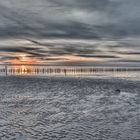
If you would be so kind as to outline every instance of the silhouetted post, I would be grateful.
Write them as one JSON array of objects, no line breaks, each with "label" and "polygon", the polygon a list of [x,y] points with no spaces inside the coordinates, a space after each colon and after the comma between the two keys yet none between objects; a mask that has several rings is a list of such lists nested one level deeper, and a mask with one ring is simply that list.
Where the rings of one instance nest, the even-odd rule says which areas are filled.
[{"label": "silhouetted post", "polygon": [[7,67],[7,65],[5,65],[5,70],[6,76],[8,76]]},{"label": "silhouetted post", "polygon": [[64,69],[65,77],[66,75],[66,69]]}]

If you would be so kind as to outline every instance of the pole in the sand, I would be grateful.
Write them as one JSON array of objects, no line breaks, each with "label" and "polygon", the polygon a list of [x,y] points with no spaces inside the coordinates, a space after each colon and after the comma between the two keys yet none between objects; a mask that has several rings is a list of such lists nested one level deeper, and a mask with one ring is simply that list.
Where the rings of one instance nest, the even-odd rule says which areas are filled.
[{"label": "pole in the sand", "polygon": [[6,76],[8,76],[7,67],[7,65],[5,65],[5,70]]},{"label": "pole in the sand", "polygon": [[67,72],[66,69],[64,69],[65,77],[67,73],[65,72]]}]

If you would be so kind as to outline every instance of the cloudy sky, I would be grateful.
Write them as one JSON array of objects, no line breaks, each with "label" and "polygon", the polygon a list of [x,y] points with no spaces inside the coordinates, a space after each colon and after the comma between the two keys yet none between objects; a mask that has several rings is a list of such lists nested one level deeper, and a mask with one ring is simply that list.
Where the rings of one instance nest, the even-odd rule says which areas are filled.
[{"label": "cloudy sky", "polygon": [[140,7],[140,0],[0,0],[0,63],[39,63],[51,65],[97,65],[102,66],[106,65],[117,66],[140,66]]}]

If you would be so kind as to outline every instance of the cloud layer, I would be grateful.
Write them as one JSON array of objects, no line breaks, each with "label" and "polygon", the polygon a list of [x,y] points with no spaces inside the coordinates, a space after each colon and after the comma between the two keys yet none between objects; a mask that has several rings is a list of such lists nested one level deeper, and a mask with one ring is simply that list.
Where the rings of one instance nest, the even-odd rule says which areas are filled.
[{"label": "cloud layer", "polygon": [[138,0],[98,0],[58,0],[27,0],[11,0],[2,0],[0,3],[0,36],[20,36],[27,35],[25,36],[57,37],[61,37],[76,38],[74,37],[83,38],[118,38],[127,37],[140,35],[140,30],[139,26],[140,18],[139,14],[140,10],[139,11],[140,1]]},{"label": "cloud layer", "polygon": [[139,40],[140,32],[140,24],[139,26],[140,19],[139,12],[140,0],[27,0],[1,0],[0,3],[0,58],[1,62],[8,62],[15,59],[19,59],[18,55],[25,54],[27,58],[34,59],[43,63],[72,64],[75,62],[75,64],[81,64],[86,65],[91,64],[95,65],[97,64],[101,65],[102,63],[107,65],[112,64],[121,64],[139,65],[140,44]]},{"label": "cloud layer", "polygon": [[128,40],[118,40],[112,41],[101,40],[73,39],[40,39],[36,40],[30,39],[7,39],[5,40],[1,40],[0,43],[0,58],[1,62],[5,62],[10,63],[15,61],[13,60],[20,60],[22,56],[23,57],[27,60],[34,60],[34,62],[43,63],[43,64],[60,65],[110,65],[114,65],[114,66],[127,64],[132,65],[137,66],[139,64],[140,56],[139,45],[140,41]]}]

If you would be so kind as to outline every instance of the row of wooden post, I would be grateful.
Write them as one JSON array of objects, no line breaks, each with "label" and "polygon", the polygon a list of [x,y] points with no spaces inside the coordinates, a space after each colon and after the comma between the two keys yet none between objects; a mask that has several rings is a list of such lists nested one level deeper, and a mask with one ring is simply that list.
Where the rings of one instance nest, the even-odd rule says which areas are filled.
[{"label": "row of wooden post", "polygon": [[[121,71],[119,72],[128,71],[140,71],[140,68],[135,68],[137,69],[131,68],[133,69],[123,68],[115,68],[117,69],[109,68],[91,68],[87,69],[83,68],[79,68],[75,69],[77,68],[72,69],[70,68],[71,69],[67,68],[69,69],[63,68],[64,69],[59,68],[59,71],[61,69],[66,77],[68,71],[69,73],[69,70],[72,70],[72,72],[81,71],[79,72],[84,72],[88,70],[90,73],[95,72],[108,72]],[[8,65],[5,65],[5,69],[4,67],[3,72],[5,72],[5,75],[8,76]],[[56,74],[58,72],[59,73],[57,70]],[[44,71],[46,70],[44,69],[43,69]],[[52,67],[51,70],[53,69]],[[56,70],[55,68],[54,70]]]}]

